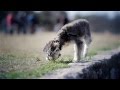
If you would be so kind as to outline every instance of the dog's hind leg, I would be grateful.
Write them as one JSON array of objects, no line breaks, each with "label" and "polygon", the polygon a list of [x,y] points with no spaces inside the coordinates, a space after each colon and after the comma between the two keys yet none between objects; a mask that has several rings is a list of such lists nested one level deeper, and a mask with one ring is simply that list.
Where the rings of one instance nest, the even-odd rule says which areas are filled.
[{"label": "dog's hind leg", "polygon": [[88,49],[88,47],[86,43],[84,41],[82,45],[81,47],[82,47],[81,51],[81,55],[82,59],[86,57]]},{"label": "dog's hind leg", "polygon": [[74,57],[73,62],[78,62],[84,58],[86,57],[88,48],[87,44],[83,41],[79,40],[77,40],[74,45]]}]

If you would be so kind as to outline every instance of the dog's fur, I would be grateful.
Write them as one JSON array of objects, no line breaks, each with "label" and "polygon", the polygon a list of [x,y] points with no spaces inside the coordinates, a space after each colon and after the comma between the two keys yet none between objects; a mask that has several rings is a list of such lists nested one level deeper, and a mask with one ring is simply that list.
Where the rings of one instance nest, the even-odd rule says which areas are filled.
[{"label": "dog's fur", "polygon": [[69,43],[70,41],[74,41],[74,59],[73,61],[75,62],[80,60],[80,59],[85,57],[89,46],[92,40],[91,37],[90,26],[88,21],[84,19],[80,19],[76,20],[70,23],[63,26],[59,31],[56,38],[53,40],[49,41],[49,43],[47,43],[43,51],[47,53],[47,60],[53,60],[59,58],[60,54],[60,51],[65,44],[65,43]]}]

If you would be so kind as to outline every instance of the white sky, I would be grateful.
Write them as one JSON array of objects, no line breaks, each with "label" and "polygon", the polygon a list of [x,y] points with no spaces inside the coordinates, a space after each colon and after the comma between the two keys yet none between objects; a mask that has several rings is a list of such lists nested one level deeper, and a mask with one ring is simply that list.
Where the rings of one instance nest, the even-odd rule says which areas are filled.
[{"label": "white sky", "polygon": [[[85,15],[83,16],[94,15],[108,15],[109,18],[113,18],[116,12],[120,13],[120,11],[65,11],[67,12],[69,17],[72,19],[73,19],[76,14]],[[41,11],[37,11],[35,12],[39,12]]]},{"label": "white sky", "polygon": [[116,12],[120,13],[120,11],[67,11],[69,17],[72,18],[74,17],[74,15],[78,14],[86,16],[91,15],[108,15],[109,18],[113,18]]}]

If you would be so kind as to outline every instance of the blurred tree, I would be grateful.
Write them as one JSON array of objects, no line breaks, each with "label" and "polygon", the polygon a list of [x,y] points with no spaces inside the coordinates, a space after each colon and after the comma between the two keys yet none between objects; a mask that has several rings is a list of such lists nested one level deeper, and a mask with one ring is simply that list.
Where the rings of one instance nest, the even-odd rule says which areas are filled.
[{"label": "blurred tree", "polygon": [[117,14],[116,12],[115,17],[113,20],[113,26],[114,30],[112,30],[112,32],[117,34],[120,33],[120,14],[118,12]]},{"label": "blurred tree", "polygon": [[115,18],[111,19],[107,17],[109,16],[104,15],[100,16],[94,15],[86,16],[82,16],[81,14],[81,17],[78,13],[75,17],[74,20],[77,19],[82,19],[80,18],[84,19],[83,18],[88,20],[90,23],[91,30],[95,32],[102,32],[100,33],[104,32],[109,31],[107,32],[116,33],[114,34],[119,33],[120,33],[120,29],[119,31],[120,27],[120,24],[119,26],[120,22],[120,14],[118,13],[116,13]]}]

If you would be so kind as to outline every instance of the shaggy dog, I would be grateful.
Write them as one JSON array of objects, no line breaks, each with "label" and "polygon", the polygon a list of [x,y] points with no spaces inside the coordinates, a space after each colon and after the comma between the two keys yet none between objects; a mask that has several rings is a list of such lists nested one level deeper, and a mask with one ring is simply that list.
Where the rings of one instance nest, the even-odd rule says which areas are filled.
[{"label": "shaggy dog", "polygon": [[79,19],[77,20],[76,20],[63,26],[58,32],[57,37],[47,43],[44,48],[43,51],[46,52],[47,56],[46,57],[47,60],[54,60],[60,57],[61,56],[60,52],[65,44],[65,43],[69,43],[70,41],[74,41],[74,57],[73,62],[77,62],[79,61],[86,56],[88,49],[89,46],[92,40],[91,37],[90,26],[88,21],[84,19]]}]

